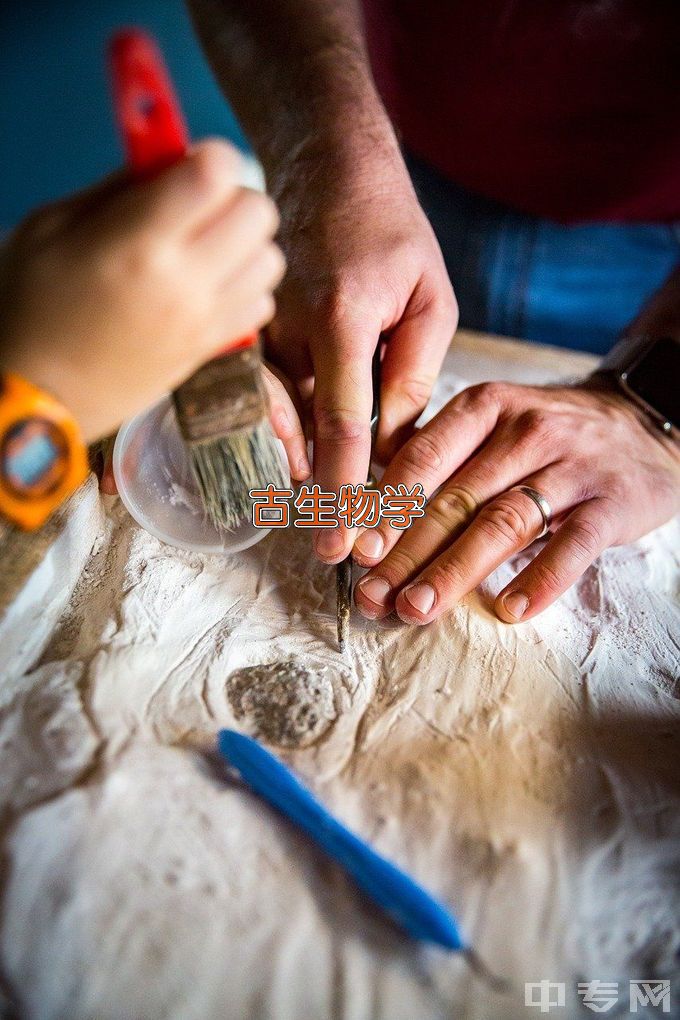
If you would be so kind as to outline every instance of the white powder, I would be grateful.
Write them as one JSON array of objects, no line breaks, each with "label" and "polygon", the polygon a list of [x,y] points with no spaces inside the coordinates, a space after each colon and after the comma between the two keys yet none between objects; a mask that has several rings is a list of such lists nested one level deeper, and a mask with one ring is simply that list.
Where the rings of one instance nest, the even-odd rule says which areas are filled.
[{"label": "white powder", "polygon": [[[478,594],[429,629],[354,620],[349,660],[335,651],[334,573],[312,559],[308,534],[290,529],[231,559],[173,551],[134,526],[118,504],[97,524],[99,539],[60,624],[50,627],[37,669],[16,658],[10,666],[12,696],[0,705],[0,793],[13,818],[4,847],[7,870],[1,945],[3,973],[25,1016],[42,1020],[308,1018],[423,1020],[454,1016],[509,1020],[538,1013],[524,1006],[524,981],[567,980],[567,1016],[577,1015],[576,981],[617,980],[625,1003],[629,978],[670,977],[680,995],[680,819],[677,583],[680,526],[674,522],[634,547],[609,551],[568,596],[532,624],[504,628]],[[338,815],[452,906],[470,940],[493,969],[513,982],[514,992],[503,998],[481,984],[460,959],[415,946],[385,923],[314,848],[255,798],[224,778],[198,749],[212,746],[217,728],[249,723],[235,717],[227,679],[237,671],[286,659],[323,678],[323,725],[311,746],[281,752]],[[459,384],[449,373],[442,381],[440,398]],[[511,568],[503,568],[487,587],[496,592]]]}]

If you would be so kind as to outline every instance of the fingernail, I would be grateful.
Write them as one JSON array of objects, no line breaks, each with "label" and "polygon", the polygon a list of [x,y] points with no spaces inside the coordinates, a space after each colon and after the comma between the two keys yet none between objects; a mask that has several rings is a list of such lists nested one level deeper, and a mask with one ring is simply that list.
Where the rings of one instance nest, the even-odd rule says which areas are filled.
[{"label": "fingernail", "polygon": [[503,596],[502,603],[507,613],[516,620],[520,620],[524,614],[529,604],[529,599],[525,594],[519,591],[513,591]]},{"label": "fingernail", "polygon": [[358,582],[357,587],[361,592],[375,604],[382,606],[386,603],[387,597],[391,589],[391,585],[383,578],[379,577],[369,577]]},{"label": "fingernail", "polygon": [[414,585],[404,590],[403,595],[410,605],[422,614],[425,615],[429,612],[434,604],[436,596],[436,592],[430,584],[421,582]]},{"label": "fingernail", "polygon": [[343,551],[344,547],[343,537],[337,529],[333,529],[320,532],[316,539],[316,551],[320,556],[330,558],[338,556]]},{"label": "fingernail", "polygon": [[380,533],[373,530],[367,530],[360,535],[357,540],[354,547],[356,551],[361,556],[371,559],[379,557],[383,550],[384,546],[384,541]]}]

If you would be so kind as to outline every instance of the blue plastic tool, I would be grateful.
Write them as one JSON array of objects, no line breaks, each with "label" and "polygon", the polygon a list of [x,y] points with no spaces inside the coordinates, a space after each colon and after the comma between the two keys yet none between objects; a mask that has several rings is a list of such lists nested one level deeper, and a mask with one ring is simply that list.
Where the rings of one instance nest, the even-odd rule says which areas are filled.
[{"label": "blue plastic tool", "polygon": [[454,919],[446,909],[406,874],[381,856],[328,812],[300,782],[286,766],[254,740],[231,730],[221,730],[218,736],[218,750],[227,763],[235,769],[250,788],[308,834],[326,854],[342,866],[353,878],[360,888],[412,937],[442,946],[449,950],[469,952],[462,939]]}]

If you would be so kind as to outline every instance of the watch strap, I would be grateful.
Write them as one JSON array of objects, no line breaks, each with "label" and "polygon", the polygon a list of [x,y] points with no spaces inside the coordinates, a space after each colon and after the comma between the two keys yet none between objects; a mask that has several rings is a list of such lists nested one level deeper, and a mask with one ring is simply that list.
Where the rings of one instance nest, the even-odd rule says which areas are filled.
[{"label": "watch strap", "polygon": [[88,475],[87,454],[78,425],[71,413],[55,398],[18,375],[7,373],[0,376],[0,516],[26,530],[38,529],[59,505],[79,487]]},{"label": "watch strap", "polygon": [[606,371],[618,374],[625,371],[653,348],[657,340],[656,336],[648,334],[623,334],[601,361],[598,371]]},{"label": "watch strap", "polygon": [[[609,377],[625,395],[642,409],[657,427],[667,434],[677,436],[680,423],[680,405],[677,405],[675,411],[669,408],[667,399],[658,401],[654,399],[654,393],[648,387],[643,387],[643,392],[638,391],[640,384],[636,378],[640,368],[648,368],[646,359],[651,358],[650,366],[654,369],[654,350],[657,345],[671,345],[676,352],[680,347],[676,337],[645,334],[631,334],[623,336],[605,356],[594,376]],[[668,375],[668,367],[664,365],[662,355],[660,365],[656,366],[662,378]]]}]

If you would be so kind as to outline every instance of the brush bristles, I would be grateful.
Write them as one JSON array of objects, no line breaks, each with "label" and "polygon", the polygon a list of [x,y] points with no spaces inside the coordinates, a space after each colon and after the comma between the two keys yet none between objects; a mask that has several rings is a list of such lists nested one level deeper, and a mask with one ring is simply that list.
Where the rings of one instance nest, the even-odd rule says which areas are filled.
[{"label": "brush bristles", "polygon": [[190,445],[193,466],[205,509],[212,523],[220,530],[233,531],[252,519],[252,500],[248,492],[253,489],[263,489],[271,484],[276,488],[286,488],[286,482],[280,457],[267,421],[248,429],[234,432],[213,441]]}]

